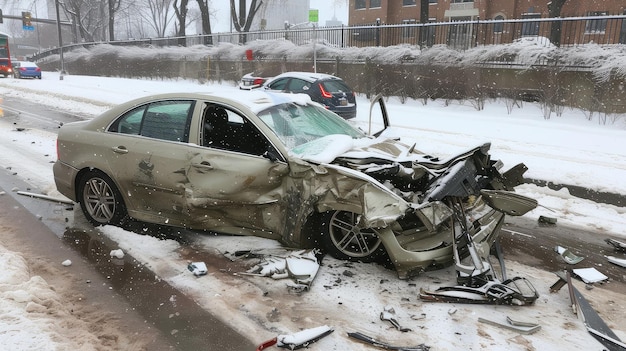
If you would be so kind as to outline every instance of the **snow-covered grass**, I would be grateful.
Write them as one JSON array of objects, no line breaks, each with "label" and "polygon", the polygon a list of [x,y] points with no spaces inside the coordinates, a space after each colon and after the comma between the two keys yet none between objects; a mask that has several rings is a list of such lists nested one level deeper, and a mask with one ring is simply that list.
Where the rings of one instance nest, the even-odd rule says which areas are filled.
[{"label": "snow-covered grass", "polygon": [[[359,331],[399,345],[427,344],[438,350],[477,349],[511,350],[584,348],[599,349],[599,345],[570,311],[567,293],[548,294],[548,287],[556,280],[553,274],[512,262],[508,264],[510,276],[521,275],[531,280],[541,295],[535,306],[525,307],[458,305],[421,302],[417,297],[420,288],[431,289],[453,282],[454,272],[450,269],[431,272],[410,281],[399,281],[394,273],[375,264],[349,264],[326,257],[311,290],[301,295],[288,293],[285,282],[220,271],[210,267],[208,275],[197,278],[188,270],[178,242],[139,235],[113,227],[103,227],[103,233],[118,243],[119,248],[150,267],[157,275],[196,300],[200,306],[215,313],[247,335],[256,335],[259,342],[280,334],[290,334],[306,328],[328,325],[336,330],[313,347],[326,350],[370,350],[346,337],[346,332]],[[393,127],[390,132],[423,151],[443,157],[448,157],[487,141],[492,143],[491,156],[503,160],[506,168],[523,161],[530,168],[526,176],[557,183],[571,184],[626,195],[626,122],[623,117],[610,126],[587,120],[582,112],[567,109],[562,116],[546,120],[539,106],[527,102],[509,114],[504,102],[489,101],[483,111],[477,111],[470,103],[429,101],[426,106],[414,100],[403,104],[392,98],[387,101]],[[229,85],[202,85],[188,81],[147,81],[96,77],[66,76],[61,81],[56,73],[44,72],[42,81],[8,79],[0,81],[0,95],[6,98],[18,98],[83,115],[87,120],[110,106],[139,96],[166,91],[206,91],[231,90],[234,96],[247,93]],[[20,132],[0,118],[0,166],[9,167],[36,189],[55,196],[50,161],[55,159],[55,134],[38,130],[35,124]],[[518,193],[538,199],[542,206],[526,215],[534,219],[544,214],[558,219],[559,223],[584,227],[589,230],[626,237],[626,208],[598,203],[571,196],[566,189],[555,191],[532,185],[518,186]],[[274,253],[289,253],[274,241],[248,237],[222,237],[197,234],[193,236],[193,245],[212,252],[228,252],[252,248]],[[532,335],[521,335],[476,322],[478,318],[488,316],[493,320],[506,320],[506,315],[542,324],[542,330]],[[400,324],[414,330],[408,333],[401,333],[378,317],[388,304],[394,307]],[[623,298],[598,287],[592,297],[616,303],[616,309],[624,309]],[[358,116],[352,123],[363,126],[367,123],[368,100],[360,95]],[[619,336],[626,337],[625,324],[616,319],[610,325]],[[43,334],[54,332],[45,321],[34,321]],[[27,318],[18,310],[0,308],[0,313],[15,314],[17,318]],[[26,341],[29,334],[23,333],[15,337]],[[0,341],[13,340],[0,332]],[[27,274],[27,266],[16,274]]]}]

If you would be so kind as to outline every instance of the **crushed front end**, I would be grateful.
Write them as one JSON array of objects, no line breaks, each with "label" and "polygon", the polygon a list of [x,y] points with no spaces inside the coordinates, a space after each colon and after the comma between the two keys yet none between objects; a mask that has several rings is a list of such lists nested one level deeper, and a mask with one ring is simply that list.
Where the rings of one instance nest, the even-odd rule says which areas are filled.
[{"label": "crushed front end", "polygon": [[[536,207],[536,201],[511,192],[512,188],[521,183],[525,167],[521,164],[504,173],[499,172],[502,166],[500,162],[491,160],[489,153],[490,144],[485,144],[444,161],[420,153],[413,148],[396,142],[373,144],[359,152],[347,153],[336,159],[333,163],[362,172],[375,179],[410,204],[408,210],[389,226],[377,228],[377,232],[400,278],[405,279],[422,271],[456,264],[459,284],[478,284],[483,281],[495,279],[495,275],[488,258],[496,248],[498,236],[506,214],[521,215]],[[394,157],[380,157],[387,154]]]}]

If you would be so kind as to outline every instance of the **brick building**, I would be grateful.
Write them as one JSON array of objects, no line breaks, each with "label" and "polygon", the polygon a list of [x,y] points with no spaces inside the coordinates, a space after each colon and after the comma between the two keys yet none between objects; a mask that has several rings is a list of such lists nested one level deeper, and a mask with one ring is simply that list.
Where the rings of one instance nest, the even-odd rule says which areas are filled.
[{"label": "brick building", "polygon": [[427,25],[422,28],[417,27],[421,19],[421,0],[349,0],[349,26],[388,26],[380,30],[361,30],[353,37],[360,41],[359,45],[381,45],[386,46],[404,43],[431,46],[435,44],[445,44],[454,48],[463,49],[478,45],[509,43],[517,39],[530,36],[546,38],[557,45],[575,45],[587,43],[609,44],[626,43],[626,0],[567,0],[558,19],[550,18],[548,6],[549,0],[429,0]]},{"label": "brick building", "polygon": [[[463,21],[481,19],[493,19],[497,20],[543,18],[548,18],[548,4],[550,0],[429,0],[429,22]],[[420,0],[349,0],[349,25],[357,25],[374,24],[379,18],[381,24],[393,24],[414,23],[420,21]],[[605,0],[601,1],[581,0],[568,0],[563,7],[560,17],[571,17],[609,15],[626,15],[626,2],[622,0]]]}]

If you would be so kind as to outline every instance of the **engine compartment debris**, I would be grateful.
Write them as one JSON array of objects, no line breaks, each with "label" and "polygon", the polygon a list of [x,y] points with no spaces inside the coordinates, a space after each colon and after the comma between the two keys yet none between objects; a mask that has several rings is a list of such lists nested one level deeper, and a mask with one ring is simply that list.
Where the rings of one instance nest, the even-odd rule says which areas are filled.
[{"label": "engine compartment debris", "polygon": [[503,328],[517,332],[521,334],[532,334],[540,330],[541,328],[540,324],[533,323],[516,321],[507,316],[507,320],[506,323],[503,323],[480,317],[479,316],[478,321],[484,323]]},{"label": "engine compartment debris", "polygon": [[468,303],[503,305],[515,305],[519,306],[528,305],[532,305],[539,296],[538,293],[529,281],[524,278],[518,277],[500,283],[495,281],[490,281],[479,287],[466,286],[460,285],[454,286],[442,287],[434,291],[429,291],[421,289],[419,296],[422,300],[428,301],[439,302]]}]

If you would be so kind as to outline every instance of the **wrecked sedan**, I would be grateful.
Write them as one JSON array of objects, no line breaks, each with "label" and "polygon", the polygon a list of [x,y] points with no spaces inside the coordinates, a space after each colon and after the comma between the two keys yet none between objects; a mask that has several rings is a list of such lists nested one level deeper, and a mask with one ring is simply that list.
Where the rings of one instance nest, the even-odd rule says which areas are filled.
[{"label": "wrecked sedan", "polygon": [[129,218],[152,223],[231,234],[252,235],[275,239],[290,247],[319,248],[340,259],[368,262],[384,258],[393,264],[401,279],[431,267],[438,267],[471,257],[468,250],[453,250],[454,245],[471,239],[481,257],[487,257],[506,213],[515,215],[525,213],[533,204],[508,191],[521,179],[523,164],[504,174],[499,173],[499,162],[490,160],[488,143],[445,161],[416,151],[414,147],[383,136],[389,121],[382,98],[377,98],[370,108],[380,120],[370,119],[370,125],[381,125],[381,131],[368,135],[304,95],[254,91],[228,98],[228,94],[165,94],[137,99],[118,106],[89,121],[64,124],[58,135],[58,159],[53,168],[56,185],[61,193],[80,204],[87,219],[95,225],[122,224]]}]

